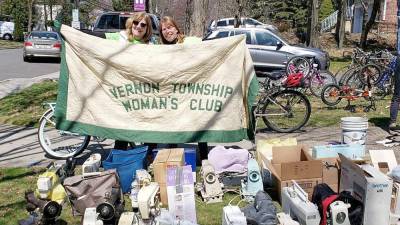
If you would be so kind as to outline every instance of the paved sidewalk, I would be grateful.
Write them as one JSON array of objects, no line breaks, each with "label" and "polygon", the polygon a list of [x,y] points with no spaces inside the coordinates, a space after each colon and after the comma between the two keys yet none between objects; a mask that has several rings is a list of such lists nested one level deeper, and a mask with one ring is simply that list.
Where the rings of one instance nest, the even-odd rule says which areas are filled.
[{"label": "paved sidewalk", "polygon": [[11,79],[3,80],[0,81],[0,99],[12,93],[17,92],[26,88],[36,83],[38,83],[42,82],[46,80],[54,80],[58,79],[59,75],[59,71],[54,73],[48,74],[32,78],[15,78]]},{"label": "paved sidewalk", "polygon": [[[23,167],[36,165],[45,166],[52,160],[47,158],[41,148],[37,139],[37,128],[22,127],[6,125],[0,125],[0,167]],[[256,138],[271,138],[278,137],[282,138],[293,137],[297,138],[298,142],[310,146],[327,144],[330,142],[340,141],[341,135],[341,129],[338,127],[331,127],[317,128],[307,127],[301,132],[285,134],[272,132],[268,131],[264,133],[258,133]],[[370,150],[391,149],[395,150],[396,157],[399,159],[399,146],[390,148],[387,148],[382,145],[376,143],[376,141],[383,139],[389,135],[386,131],[378,127],[370,127],[367,134],[367,149]],[[78,163],[81,164],[92,153],[101,153],[104,159],[112,147],[114,142],[113,140],[106,140],[106,141],[99,143],[91,141],[86,151],[78,157]],[[241,141],[243,142],[231,143],[225,143],[224,146],[235,146],[248,149],[252,148],[253,144],[248,141]],[[209,143],[210,149],[218,143]],[[195,144],[189,146],[195,147]]]}]

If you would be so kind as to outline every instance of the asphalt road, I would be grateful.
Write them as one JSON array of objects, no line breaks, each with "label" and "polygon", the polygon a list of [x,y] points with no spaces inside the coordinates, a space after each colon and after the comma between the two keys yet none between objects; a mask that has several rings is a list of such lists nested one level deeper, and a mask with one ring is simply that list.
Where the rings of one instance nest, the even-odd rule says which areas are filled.
[{"label": "asphalt road", "polygon": [[57,60],[45,58],[46,59],[36,59],[31,62],[23,62],[23,52],[22,48],[20,49],[10,49],[0,50],[0,81],[12,78],[31,78],[59,71],[60,65]]}]

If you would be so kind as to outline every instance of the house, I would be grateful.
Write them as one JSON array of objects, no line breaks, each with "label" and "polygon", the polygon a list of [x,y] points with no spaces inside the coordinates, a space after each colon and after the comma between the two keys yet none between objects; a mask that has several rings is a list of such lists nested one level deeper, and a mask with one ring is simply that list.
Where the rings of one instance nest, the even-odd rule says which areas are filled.
[{"label": "house", "polygon": [[[378,29],[382,32],[397,32],[397,0],[381,0],[381,5],[380,10],[377,16],[376,21],[378,24]],[[348,13],[350,18],[351,24],[351,33],[361,33],[362,31],[363,14],[364,10],[360,0],[348,0],[349,9]],[[366,0],[368,6],[368,14],[370,17],[372,10],[373,0]]]}]

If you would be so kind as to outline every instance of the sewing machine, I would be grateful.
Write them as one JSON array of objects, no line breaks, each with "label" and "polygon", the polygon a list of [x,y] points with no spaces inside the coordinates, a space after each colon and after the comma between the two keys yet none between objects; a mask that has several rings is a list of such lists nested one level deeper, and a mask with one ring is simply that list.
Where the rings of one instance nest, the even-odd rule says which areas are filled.
[{"label": "sewing machine", "polygon": [[243,212],[242,212],[238,206],[234,206],[228,205],[223,208],[222,219],[222,225],[247,225],[246,217],[245,217]]},{"label": "sewing machine", "polygon": [[154,182],[150,182],[149,184],[142,187],[140,189],[137,196],[138,204],[138,212],[124,212],[121,216],[118,225],[146,225],[155,224],[154,218],[160,214],[159,199],[158,193],[159,191],[159,187],[158,183]]},{"label": "sewing machine", "polygon": [[139,191],[142,187],[147,185],[150,184],[151,180],[151,176],[147,171],[143,169],[138,169],[140,170],[136,170],[135,174],[135,178],[131,185],[131,195],[130,195],[132,207],[134,212],[137,212],[138,210],[139,205],[138,204],[138,193]]},{"label": "sewing machine", "polygon": [[288,214],[282,212],[277,214],[277,218],[279,223],[279,225],[299,225],[299,223],[298,222],[293,220]]},{"label": "sewing machine", "polygon": [[351,225],[349,219],[348,212],[348,208],[352,207],[351,206],[350,204],[347,204],[341,201],[335,201],[329,206],[330,210],[330,216],[329,220],[328,225]]},{"label": "sewing machine", "polygon": [[83,219],[82,225],[103,225],[103,221],[97,217],[100,215],[96,212],[96,208],[86,208],[85,213]]},{"label": "sewing machine", "polygon": [[255,196],[256,195],[258,191],[263,190],[263,184],[261,176],[260,169],[256,160],[252,158],[250,158],[248,162],[247,179],[242,181],[241,195],[246,199],[249,201],[253,201]]},{"label": "sewing machine", "polygon": [[320,225],[320,215],[317,206],[308,200],[308,195],[296,182],[292,180],[292,187],[284,187],[282,190],[282,211],[290,215],[290,217],[297,221],[302,225]]},{"label": "sewing machine", "polygon": [[83,163],[82,168],[82,174],[85,175],[89,173],[98,172],[101,164],[101,155],[97,153],[95,154],[90,155],[88,159]]},{"label": "sewing machine", "polygon": [[209,203],[213,203],[222,202],[223,192],[221,187],[221,183],[219,181],[219,177],[215,172],[214,168],[208,160],[202,160],[201,177],[202,175],[203,184],[200,190],[203,199],[207,204]]}]

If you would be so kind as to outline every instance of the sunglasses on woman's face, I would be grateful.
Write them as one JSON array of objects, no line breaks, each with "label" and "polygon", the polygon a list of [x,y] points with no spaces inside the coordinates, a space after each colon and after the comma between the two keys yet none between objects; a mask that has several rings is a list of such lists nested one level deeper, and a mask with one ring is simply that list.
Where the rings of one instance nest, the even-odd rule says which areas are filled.
[{"label": "sunglasses on woman's face", "polygon": [[135,26],[139,26],[138,25],[142,28],[144,28],[148,25],[145,23],[144,23],[137,21],[133,21],[133,23]]}]

